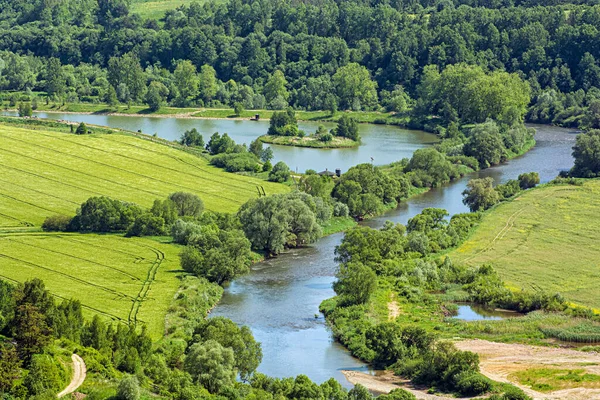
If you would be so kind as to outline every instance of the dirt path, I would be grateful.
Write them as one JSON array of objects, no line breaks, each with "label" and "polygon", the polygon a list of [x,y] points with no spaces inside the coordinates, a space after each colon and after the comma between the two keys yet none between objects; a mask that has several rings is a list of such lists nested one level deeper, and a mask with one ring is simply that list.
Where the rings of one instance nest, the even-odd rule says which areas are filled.
[{"label": "dirt path", "polygon": [[[392,390],[401,388],[410,392],[415,395],[418,400],[440,400],[451,399],[454,397],[450,396],[434,395],[426,393],[426,388],[423,389],[412,386],[409,381],[402,379],[395,375],[390,371],[377,371],[375,376],[366,373],[355,371],[341,371],[351,384],[360,384],[370,390],[377,393],[388,393]],[[462,398],[466,400],[470,398]]]},{"label": "dirt path", "polygon": [[387,303],[388,313],[388,320],[392,321],[396,319],[400,314],[400,308],[398,303],[396,300],[396,294],[392,293],[390,297],[390,301]]},{"label": "dirt path", "polygon": [[569,349],[544,347],[519,344],[496,343],[484,340],[465,340],[454,343],[461,350],[467,350],[479,354],[481,372],[493,380],[511,383],[518,386],[535,399],[585,400],[600,399],[600,389],[582,388],[565,389],[547,393],[540,393],[516,382],[510,375],[516,372],[534,368],[582,369],[591,374],[600,374],[600,353],[587,353]]},{"label": "dirt path", "polygon": [[71,381],[69,385],[62,391],[56,397],[60,398],[67,395],[72,393],[80,387],[83,383],[86,377],[86,366],[83,360],[80,356],[74,354],[72,355],[73,367],[73,376]]}]

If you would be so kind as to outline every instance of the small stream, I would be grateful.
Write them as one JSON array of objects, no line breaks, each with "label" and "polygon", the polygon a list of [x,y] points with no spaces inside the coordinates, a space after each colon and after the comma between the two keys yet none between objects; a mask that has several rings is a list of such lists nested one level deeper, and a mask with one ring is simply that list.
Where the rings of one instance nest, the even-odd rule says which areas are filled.
[{"label": "small stream", "polygon": [[[351,356],[347,350],[333,340],[331,333],[318,309],[320,302],[335,295],[331,287],[337,266],[334,260],[334,250],[344,236],[341,232],[321,239],[310,247],[290,251],[276,258],[254,265],[250,273],[235,280],[227,287],[221,301],[211,314],[223,316],[250,327],[256,339],[262,343],[263,361],[257,370],[270,376],[283,377],[304,374],[320,384],[333,376],[346,387],[351,387],[340,371],[350,369],[368,371],[368,366]],[[528,153],[499,166],[471,174],[451,184],[436,188],[413,198],[384,215],[364,222],[368,226],[379,228],[387,220],[403,224],[427,207],[445,208],[451,215],[469,211],[462,203],[462,192],[471,178],[492,176],[498,184],[517,177],[520,173],[534,171],[539,173],[543,183],[551,180],[562,170],[569,169],[573,163],[571,154],[576,135],[575,131],[547,126],[529,125],[537,129],[536,146]],[[434,135],[387,126],[362,124],[360,128],[364,143],[357,149],[324,150],[274,146],[275,160],[284,160],[293,169],[303,171],[309,168],[318,170],[340,168],[345,171],[353,165],[373,159],[375,164],[385,164],[411,156],[416,149],[428,146],[438,140]],[[150,133],[171,140],[178,139],[183,131],[195,127],[204,134],[206,141],[213,131],[227,132],[238,142],[248,143],[256,137],[266,133],[267,122],[259,122],[223,120],[205,120],[94,115],[36,113],[37,117],[83,122]],[[302,122],[300,128],[312,133],[319,124]]]}]

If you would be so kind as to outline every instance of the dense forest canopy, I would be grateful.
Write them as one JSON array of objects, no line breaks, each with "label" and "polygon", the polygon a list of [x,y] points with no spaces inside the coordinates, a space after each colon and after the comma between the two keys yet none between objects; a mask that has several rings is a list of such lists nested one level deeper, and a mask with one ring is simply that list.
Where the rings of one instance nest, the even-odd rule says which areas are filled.
[{"label": "dense forest canopy", "polygon": [[[485,72],[502,71],[515,74],[529,82],[535,106],[530,118],[542,122],[572,107],[586,107],[599,97],[600,77],[600,6],[597,1],[566,2],[562,1],[463,0],[396,0],[381,2],[323,0],[307,2],[261,0],[196,3],[168,11],[160,21],[144,20],[129,11],[127,2],[122,0],[12,1],[0,1],[0,55],[0,85],[3,90],[39,90],[67,94],[71,101],[117,97],[122,101],[143,101],[148,90],[150,97],[162,97],[179,104],[231,105],[239,101],[247,108],[284,108],[289,105],[301,109],[340,109],[374,109],[403,88],[413,98],[418,96],[417,88],[426,72],[435,66],[441,71],[448,65],[462,63],[480,66]],[[584,109],[572,110],[562,118],[583,119]],[[364,82],[360,90],[348,90],[355,82]]]}]

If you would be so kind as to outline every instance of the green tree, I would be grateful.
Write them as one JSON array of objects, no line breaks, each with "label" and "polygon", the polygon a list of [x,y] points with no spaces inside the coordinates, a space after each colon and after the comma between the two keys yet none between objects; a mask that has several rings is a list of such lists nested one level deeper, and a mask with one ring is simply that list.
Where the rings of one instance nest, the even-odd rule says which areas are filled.
[{"label": "green tree", "polygon": [[197,217],[201,214],[204,209],[204,204],[202,200],[196,195],[191,193],[183,192],[177,192],[172,194],[168,197],[174,204],[178,214],[181,217],[189,216],[192,217]]},{"label": "green tree", "polygon": [[151,111],[157,111],[166,103],[166,99],[169,93],[168,89],[163,83],[156,81],[152,81],[148,87],[145,98],[145,102],[149,107]]},{"label": "green tree", "polygon": [[104,100],[109,106],[113,107],[117,105],[118,104],[118,100],[117,93],[115,89],[112,85],[108,85],[105,92],[103,101]]},{"label": "green tree", "polygon": [[577,136],[576,143],[573,147],[574,166],[572,168],[570,172],[571,175],[577,177],[591,178],[600,176],[600,130],[591,130]]},{"label": "green tree", "polygon": [[267,103],[272,103],[271,102],[279,97],[283,98],[286,102],[289,98],[289,93],[286,88],[287,84],[287,81],[282,71],[276,70],[270,77],[265,85],[264,90],[264,95],[266,99]]},{"label": "green tree", "polygon": [[239,373],[242,379],[247,380],[257,368],[262,359],[262,354],[261,345],[254,338],[250,329],[246,326],[239,327],[232,321],[223,317],[213,317],[215,318],[205,319],[195,330],[195,338],[199,339],[203,342],[210,340],[215,340],[224,347],[232,349],[234,353],[235,361],[235,366]]},{"label": "green tree", "polygon": [[214,98],[217,93],[218,87],[218,82],[216,76],[216,71],[212,66],[208,65],[202,65],[200,72],[199,89],[200,95],[206,104]]},{"label": "green tree", "polygon": [[211,155],[234,152],[235,147],[235,142],[231,139],[227,133],[225,133],[221,136],[217,131],[211,137],[207,143],[206,148]]},{"label": "green tree", "polygon": [[37,354],[32,357],[29,367],[29,371],[23,382],[31,395],[38,395],[50,392],[56,393],[62,389],[63,383],[66,379],[66,373],[50,355],[46,354]]},{"label": "green tree", "polygon": [[21,369],[20,369],[22,362],[14,346],[8,343],[2,343],[0,346],[0,393],[9,393],[15,382],[21,375]]},{"label": "green tree", "polygon": [[268,177],[269,181],[281,183],[285,182],[290,179],[291,173],[289,167],[282,161],[280,161],[275,164],[270,172]]},{"label": "green tree", "polygon": [[31,103],[27,102],[20,102],[18,108],[18,112],[20,117],[28,117],[32,116],[32,110]]},{"label": "green tree", "polygon": [[212,282],[222,284],[238,275],[248,272],[252,257],[250,243],[241,230],[221,230],[215,224],[201,226],[187,241],[188,245],[181,254],[181,265],[184,270],[205,278]]},{"label": "green tree", "polygon": [[197,147],[204,148],[205,145],[203,137],[197,130],[195,127],[190,130],[186,130],[182,136],[181,135],[180,144],[191,147]]},{"label": "green tree", "polygon": [[14,320],[14,331],[13,335],[18,344],[18,349],[23,361],[28,362],[32,355],[42,352],[43,348],[51,342],[52,338],[51,336],[52,332],[46,321],[46,317],[40,311],[38,307],[29,303],[25,303],[17,307]]},{"label": "green tree", "polygon": [[235,102],[233,107],[234,115],[238,117],[241,116],[241,115],[244,110],[243,103],[239,102]]},{"label": "green tree", "polygon": [[221,389],[234,384],[236,375],[234,351],[230,348],[225,348],[215,340],[209,340],[203,343],[196,343],[191,346],[185,359],[184,368],[192,377],[194,381],[202,385],[211,393],[218,393]]},{"label": "green tree", "polygon": [[464,154],[473,157],[477,159],[481,168],[487,168],[505,161],[507,157],[505,147],[498,126],[492,120],[488,122],[474,126],[471,131],[467,142],[464,147]]},{"label": "green tree", "polygon": [[343,115],[337,120],[337,126],[334,131],[336,136],[346,137],[347,138],[356,141],[360,140],[358,124],[356,120],[348,115]]},{"label": "green tree", "polygon": [[179,60],[173,74],[174,82],[178,92],[178,103],[182,106],[187,105],[188,100],[195,98],[198,94],[199,85],[200,83],[196,68],[190,60]]},{"label": "green tree", "polygon": [[66,81],[62,66],[60,61],[56,58],[51,58],[47,61],[45,74],[46,78],[46,90],[48,95],[50,96],[63,94],[66,90]]},{"label": "green tree", "polygon": [[288,110],[286,111],[274,112],[270,120],[270,125],[267,133],[268,135],[287,136],[298,136],[298,128],[295,113],[293,110]]},{"label": "green tree", "polygon": [[499,202],[499,196],[497,192],[493,187],[493,178],[487,177],[488,178],[473,179],[468,182],[467,187],[463,192],[463,203],[468,206],[471,212],[480,211],[487,209]]},{"label": "green tree", "polygon": [[348,392],[348,396],[347,399],[350,400],[371,400],[373,397],[367,388],[359,384],[356,384],[353,389],[352,389]]},{"label": "green tree", "polygon": [[85,123],[81,122],[78,126],[76,130],[75,129],[75,134],[79,135],[86,134],[89,132]]},{"label": "green tree", "polygon": [[138,380],[135,376],[127,375],[120,381],[117,390],[117,398],[121,400],[139,400],[141,396],[141,392]]},{"label": "green tree", "polygon": [[113,87],[117,88],[118,93],[120,84],[126,87],[133,100],[141,100],[146,89],[146,77],[144,71],[140,65],[139,58],[130,52],[120,57],[110,57],[108,64],[108,80]]},{"label": "green tree", "polygon": [[334,283],[333,287],[336,293],[342,297],[342,301],[347,304],[362,304],[367,303],[377,287],[377,277],[374,271],[370,268],[358,262],[341,264],[336,275],[337,280]]},{"label": "green tree", "polygon": [[406,390],[398,388],[391,391],[390,393],[383,395],[378,396],[378,400],[417,400],[416,396]]},{"label": "green tree", "polygon": [[377,83],[372,80],[369,72],[365,67],[355,63],[351,63],[338,69],[334,75],[333,80],[336,92],[340,100],[343,109],[352,109],[357,111],[363,109],[373,109],[377,104]]},{"label": "green tree", "polygon": [[519,185],[522,190],[524,190],[535,187],[536,185],[540,183],[540,178],[538,173],[536,172],[531,172],[529,173],[524,173],[519,175],[518,177]]}]

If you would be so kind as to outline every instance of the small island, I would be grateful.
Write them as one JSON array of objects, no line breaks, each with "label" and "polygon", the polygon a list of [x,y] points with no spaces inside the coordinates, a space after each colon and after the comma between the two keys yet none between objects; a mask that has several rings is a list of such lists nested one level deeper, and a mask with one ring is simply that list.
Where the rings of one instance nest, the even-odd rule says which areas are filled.
[{"label": "small island", "polygon": [[343,115],[337,122],[337,127],[328,131],[324,126],[320,125],[315,133],[307,135],[304,131],[298,129],[297,121],[293,110],[287,110],[289,111],[275,112],[271,118],[270,126],[267,134],[258,138],[261,142],[271,144],[290,146],[316,148],[350,148],[360,146],[360,137],[358,133],[358,124],[355,119],[347,115]]}]

